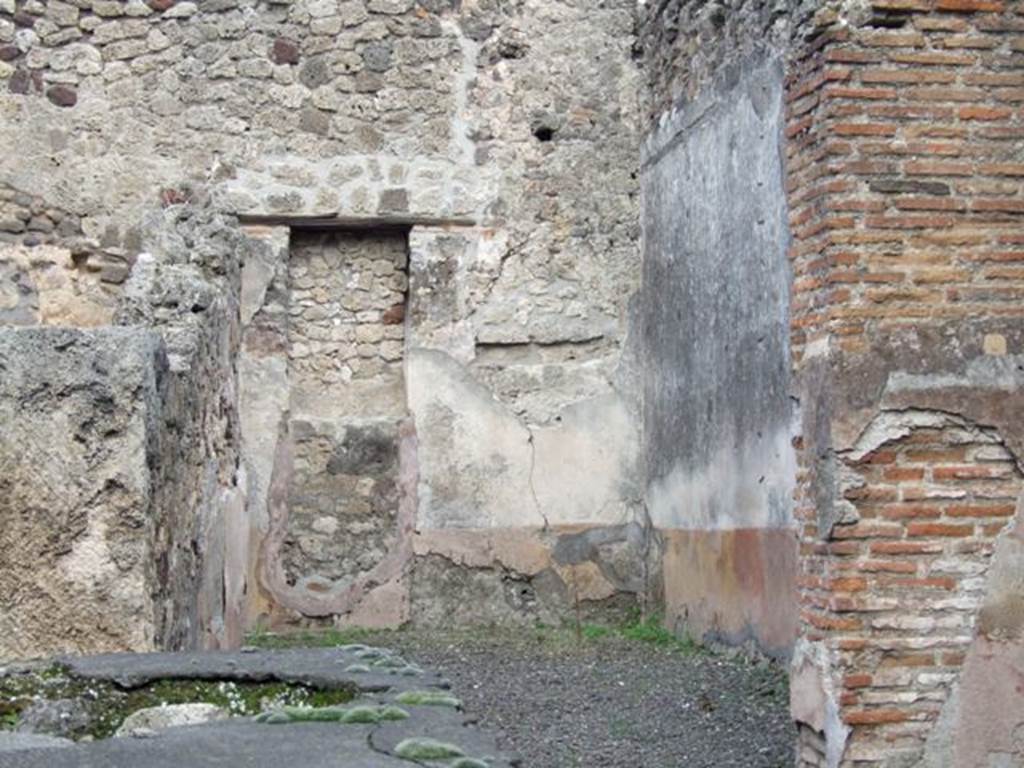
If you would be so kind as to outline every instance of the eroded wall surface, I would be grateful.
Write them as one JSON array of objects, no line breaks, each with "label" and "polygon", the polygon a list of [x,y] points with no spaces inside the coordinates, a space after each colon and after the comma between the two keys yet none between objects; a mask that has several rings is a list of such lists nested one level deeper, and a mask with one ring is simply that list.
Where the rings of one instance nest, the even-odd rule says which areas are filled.
[{"label": "eroded wall surface", "polygon": [[[1020,3],[877,2],[740,3],[733,9],[670,2],[654,5],[645,15],[646,117],[662,131],[680,114],[678,137],[644,159],[645,291],[649,269],[663,279],[673,268],[684,286],[699,285],[702,248],[694,248],[677,267],[659,246],[673,228],[710,231],[749,210],[756,222],[763,200],[734,192],[727,201],[715,191],[727,187],[729,156],[745,157],[728,139],[748,124],[740,113],[721,126],[711,93],[727,94],[732,109],[753,97],[750,62],[778,60],[784,68],[784,154],[792,275],[789,346],[793,364],[792,393],[800,408],[795,437],[795,514],[800,546],[796,578],[799,620],[791,689],[793,714],[800,727],[800,766],[1012,766],[1021,762],[1021,692],[1007,681],[1020,679],[1019,572],[1021,497],[1020,256]],[[705,477],[714,503],[731,497],[728,470],[749,454],[737,440]],[[700,189],[716,206],[681,203],[679,217],[647,205],[664,197],[676,181]],[[745,326],[742,313],[727,304],[731,285],[703,298],[736,321],[717,336],[734,347]],[[720,370],[731,370],[727,357],[711,358],[700,335],[678,342],[681,362],[703,354]],[[682,546],[689,563],[724,562],[735,547]],[[708,397],[706,414],[691,413],[680,422],[697,433],[720,405]],[[678,372],[646,382],[655,392],[691,375],[698,393],[702,375]],[[666,596],[672,581],[687,585],[687,570],[664,558]],[[688,603],[711,595],[728,606],[719,587],[682,589]],[[688,158],[669,176],[656,173],[676,152]],[[714,173],[704,170],[703,156],[718,151]],[[756,175],[757,159],[747,157],[743,169]],[[754,223],[744,218],[729,231],[743,232]],[[645,413],[652,414],[658,396],[645,398]],[[743,557],[747,574],[759,561]],[[742,243],[758,243],[756,228]],[[663,309],[659,330],[671,320]],[[666,402],[686,402],[685,392]],[[745,599],[733,611],[750,610]]]},{"label": "eroded wall surface", "polygon": [[80,331],[67,329],[5,328],[0,334],[0,417],[4,426],[0,440],[0,557],[3,567],[0,573],[0,654],[5,658],[34,657],[48,652],[129,649],[142,651],[154,648],[160,628],[153,596],[157,586],[155,518],[153,499],[155,432],[160,428],[166,360],[158,333],[146,330]]},{"label": "eroded wall surface", "polygon": [[117,292],[76,259],[69,248],[40,245],[0,246],[0,258],[20,270],[11,281],[29,298],[20,317],[7,316],[3,334],[4,405],[0,443],[5,465],[3,498],[5,603],[3,657],[40,657],[48,653],[231,645],[240,642],[243,586],[230,573],[244,571],[244,556],[232,543],[227,527],[237,523],[240,506],[235,484],[237,425],[233,372],[237,335],[237,300],[219,282],[236,269],[241,241],[210,212],[177,210],[154,216],[147,224],[148,251]]},{"label": "eroded wall surface", "polygon": [[[795,580],[797,547],[791,500],[795,478],[794,438],[795,402],[791,399],[788,342],[789,269],[787,261],[788,235],[783,168],[783,54],[770,47],[773,16],[748,7],[724,31],[710,12],[698,15],[685,3],[669,3],[650,9],[643,21],[649,126],[642,161],[643,286],[641,296],[644,450],[647,472],[646,501],[651,520],[662,537],[662,587],[668,620],[680,632],[733,644],[747,642],[772,655],[787,656],[796,634]],[[716,29],[714,41],[702,40],[709,29]]]},{"label": "eroded wall surface", "polygon": [[[249,625],[343,621],[392,624],[444,616],[450,605],[430,602],[446,583],[468,594],[486,582],[466,620],[562,620],[577,597],[587,606],[630,607],[640,599],[648,573],[622,553],[648,552],[640,489],[638,387],[626,349],[628,300],[637,287],[637,67],[633,57],[633,2],[527,1],[513,3],[388,0],[17,2],[0,4],[0,141],[20,152],[0,159],[0,269],[17,277],[0,288],[4,323],[145,324],[161,330],[173,372],[195,383],[202,402],[192,421],[208,462],[196,498],[179,498],[180,525],[204,531],[196,566],[180,551],[181,572],[197,567],[204,587],[194,615],[225,637],[240,611]],[[302,240],[319,227],[339,238],[399,238],[409,264],[383,254],[307,253]]]},{"label": "eroded wall surface", "polygon": [[282,553],[289,582],[312,576],[330,582],[367,573],[394,547],[397,539],[399,426],[406,414],[404,379],[402,370],[407,250],[405,234],[295,234],[291,242],[288,265],[290,288],[288,350],[290,381],[290,428],[295,444],[294,474],[289,495],[289,529]]},{"label": "eroded wall surface", "polygon": [[906,5],[881,2],[825,6],[793,54],[787,90],[787,149],[794,267],[792,345],[803,415],[797,508],[802,527],[800,593],[802,628],[793,670],[793,712],[800,725],[800,765],[857,766],[988,766],[1021,764],[1022,690],[1007,683],[1021,678],[1020,578],[1022,331],[1020,139],[1021,19],[1019,3],[958,3],[938,1]]},{"label": "eroded wall surface", "polygon": [[[136,651],[238,642],[238,617],[224,616],[222,537],[215,532],[222,515],[218,471],[231,450],[211,437],[210,383],[197,383],[173,371],[162,336],[150,327],[110,327],[86,330],[50,327],[6,328],[0,333],[0,368],[3,372],[0,417],[4,426],[0,438],[0,503],[3,598],[1,657],[28,658],[63,652]],[[201,374],[221,377],[222,372],[207,364]]]}]

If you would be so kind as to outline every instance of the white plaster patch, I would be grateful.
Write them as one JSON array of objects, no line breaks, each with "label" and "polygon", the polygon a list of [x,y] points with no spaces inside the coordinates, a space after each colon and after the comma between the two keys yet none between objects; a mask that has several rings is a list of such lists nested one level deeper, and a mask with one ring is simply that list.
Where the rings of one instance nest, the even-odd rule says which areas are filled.
[{"label": "white plaster patch", "polygon": [[940,429],[948,427],[961,428],[956,432],[951,433],[953,437],[964,443],[973,442],[995,444],[1000,441],[993,431],[977,427],[964,419],[941,411],[911,409],[898,411],[884,411],[867,426],[850,450],[842,454],[847,461],[858,462],[885,444],[903,439],[918,429]]},{"label": "white plaster patch", "polygon": [[780,428],[760,439],[748,442],[737,450],[728,441],[715,452],[713,460],[705,466],[692,470],[678,463],[670,474],[651,483],[647,491],[647,503],[655,527],[688,530],[730,530],[754,527],[785,527],[791,525],[792,492],[796,473],[796,461],[789,428]]},{"label": "white plaster patch", "polygon": [[420,440],[419,527],[434,528],[463,527],[485,528],[537,526],[573,523],[617,524],[625,520],[624,491],[629,489],[629,468],[635,465],[637,439],[624,404],[617,397],[599,398],[569,407],[558,427],[528,428],[450,356],[433,350],[411,349],[407,357],[407,381],[410,409],[415,419]]},{"label": "white plaster patch", "polygon": [[830,653],[822,644],[810,642],[802,637],[795,645],[791,667],[790,707],[793,718],[825,736],[827,768],[838,768],[843,756],[851,729],[843,723],[840,716],[836,684],[833,678],[835,666]]}]

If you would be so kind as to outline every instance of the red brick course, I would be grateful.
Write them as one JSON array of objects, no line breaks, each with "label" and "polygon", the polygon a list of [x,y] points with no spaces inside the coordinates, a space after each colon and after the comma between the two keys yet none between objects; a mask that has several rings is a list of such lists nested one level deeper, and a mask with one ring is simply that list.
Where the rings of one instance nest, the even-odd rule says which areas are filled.
[{"label": "red brick course", "polygon": [[[879,504],[859,488],[847,494],[861,520],[838,525],[834,533],[846,546],[839,550],[827,545],[804,559],[805,573],[799,584],[807,638],[824,642],[836,651],[842,673],[840,696],[843,722],[854,727],[851,745],[898,744],[909,750],[921,744],[922,726],[934,723],[969,644],[984,584],[983,576],[993,549],[994,540],[1014,511],[1023,480],[1012,460],[981,458],[999,454],[996,435],[980,429],[973,441],[959,428],[919,430],[850,465],[869,488],[887,487],[897,497],[929,497],[929,503],[900,501]],[[927,511],[926,522],[917,515],[897,515],[898,523],[865,523],[865,519],[891,509]],[[893,468],[923,467],[920,478],[906,481]]]},{"label": "red brick course", "polygon": [[[792,244],[791,348],[798,382],[828,354],[830,372],[872,354],[873,338],[904,329],[944,331],[966,321],[1023,322],[1024,311],[1024,168],[1018,152],[1024,129],[1024,3],[999,0],[875,0],[869,5],[898,29],[837,23],[827,17],[806,49],[790,63],[787,91],[787,176]],[[799,439],[797,514],[803,525],[800,595],[805,639],[824,645],[835,660],[841,718],[851,729],[843,765],[871,766],[900,753],[919,754],[957,675],[972,634],[994,540],[1014,515],[1023,477],[994,432],[917,428],[856,461],[839,458],[859,484],[844,481],[842,497],[854,510],[828,531],[820,531],[814,460]],[[800,752],[803,765],[816,765],[821,735],[809,734]],[[896,371],[906,361],[879,361]]]}]

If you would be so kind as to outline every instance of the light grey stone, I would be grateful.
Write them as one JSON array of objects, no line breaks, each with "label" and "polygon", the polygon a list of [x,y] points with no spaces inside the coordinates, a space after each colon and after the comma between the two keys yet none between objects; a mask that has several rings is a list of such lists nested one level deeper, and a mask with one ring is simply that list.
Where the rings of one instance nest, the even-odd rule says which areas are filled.
[{"label": "light grey stone", "polygon": [[145,0],[130,0],[125,6],[124,13],[130,17],[143,17],[153,15],[153,10]]},{"label": "light grey stone", "polygon": [[125,4],[117,0],[93,0],[92,5],[92,10],[97,16],[104,17],[118,17],[124,15]]},{"label": "light grey stone", "polygon": [[0,753],[19,752],[29,750],[62,748],[75,745],[73,741],[63,738],[38,734],[4,731],[0,731]]},{"label": "light grey stone", "polygon": [[180,19],[189,18],[197,12],[198,8],[197,3],[187,1],[177,3],[165,11],[161,16],[166,19]]},{"label": "light grey stone", "polygon": [[159,706],[139,710],[129,715],[115,733],[115,737],[149,737],[157,732],[171,728],[204,724],[226,719],[230,716],[227,711],[215,705],[203,703],[190,703]]},{"label": "light grey stone", "polygon": [[87,726],[89,722],[88,714],[82,702],[76,699],[58,699],[54,700],[40,700],[21,711],[16,728],[19,733],[40,734],[59,737],[65,737]]}]

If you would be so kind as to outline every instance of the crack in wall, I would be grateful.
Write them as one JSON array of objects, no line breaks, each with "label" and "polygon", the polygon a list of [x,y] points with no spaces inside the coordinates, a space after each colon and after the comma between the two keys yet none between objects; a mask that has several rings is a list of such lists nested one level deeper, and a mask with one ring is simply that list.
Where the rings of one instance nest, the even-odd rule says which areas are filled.
[{"label": "crack in wall", "polygon": [[501,255],[492,276],[488,278],[487,283],[480,289],[481,295],[473,299],[472,306],[466,314],[465,322],[470,325],[479,310],[490,298],[503,275],[506,264],[512,257],[521,254],[529,240],[528,236],[522,243],[508,246]]},{"label": "crack in wall", "polygon": [[643,587],[640,596],[643,616],[648,615],[649,603],[652,597],[652,575],[651,552],[656,542],[657,532],[647,504],[645,499],[641,498],[634,501],[634,508],[639,510],[641,519],[642,541],[643,545],[641,566]]},{"label": "crack in wall", "polygon": [[536,509],[544,521],[543,530],[547,531],[550,527],[549,519],[545,513],[539,499],[534,482],[536,459],[536,455],[535,436],[532,428],[528,424],[522,423],[528,434],[528,443],[530,447],[530,464],[528,476],[528,483],[533,501]]}]

